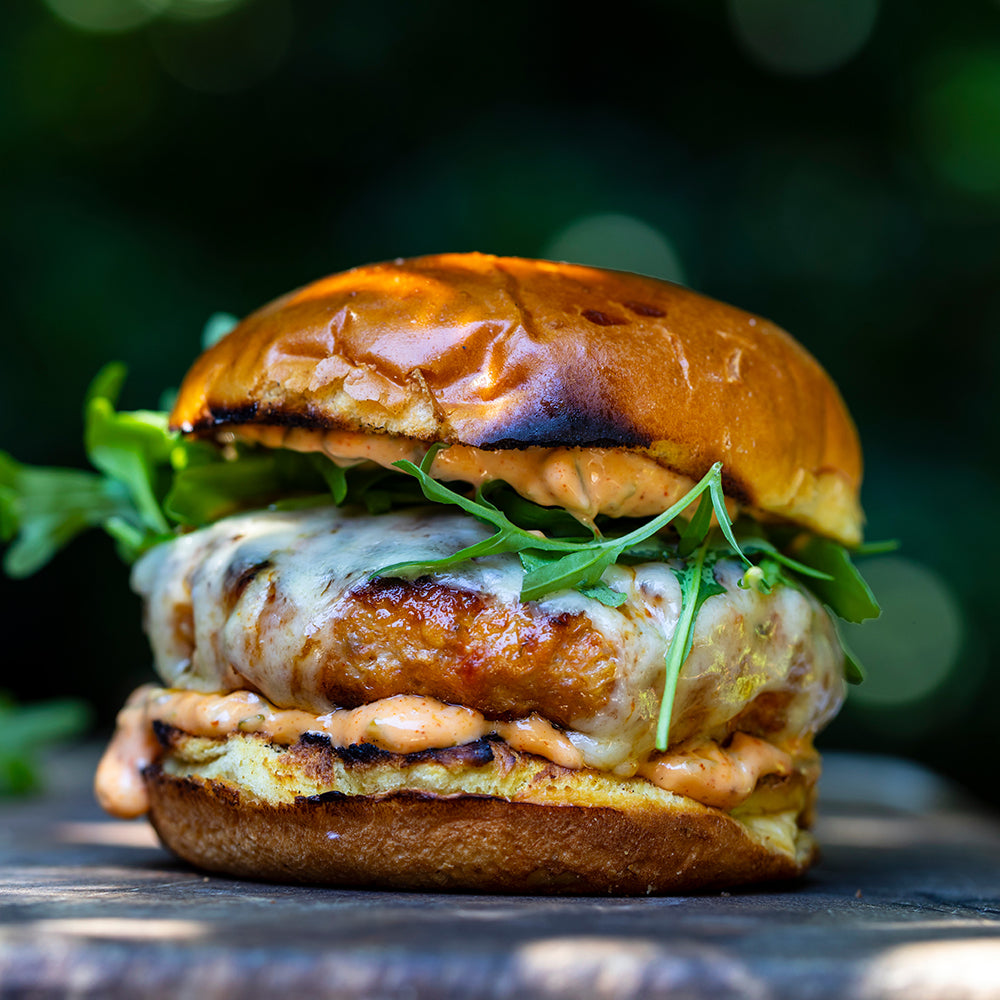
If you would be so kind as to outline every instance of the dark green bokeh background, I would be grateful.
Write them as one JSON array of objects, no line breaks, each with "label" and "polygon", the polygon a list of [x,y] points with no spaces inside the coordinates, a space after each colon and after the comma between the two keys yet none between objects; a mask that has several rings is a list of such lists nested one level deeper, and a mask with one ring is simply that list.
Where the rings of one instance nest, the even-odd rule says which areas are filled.
[{"label": "dark green bokeh background", "polygon": [[[1000,347],[1000,4],[992,0],[921,4],[900,0],[625,0],[588,15],[580,5],[518,1],[485,5],[429,0],[6,0],[0,33],[3,302],[0,445],[33,464],[82,464],[80,404],[87,382],[107,359],[124,359],[132,369],[123,404],[155,407],[163,389],[177,384],[198,348],[202,323],[216,309],[240,314],[315,276],[370,260],[444,250],[479,250],[533,256],[559,251],[587,262],[643,266],[777,320],[810,348],[838,381],[862,431],[868,466],[865,494],[870,538],[899,537],[903,557],[875,569],[893,602],[874,644],[872,695],[852,701],[823,743],[909,754],[955,776],[997,802],[992,759],[1000,680],[993,578],[998,564],[995,384]],[[0,581],[5,648],[0,684],[26,700],[74,693],[92,701],[103,724],[149,668],[138,605],[105,538],[90,536],[27,582]]]}]

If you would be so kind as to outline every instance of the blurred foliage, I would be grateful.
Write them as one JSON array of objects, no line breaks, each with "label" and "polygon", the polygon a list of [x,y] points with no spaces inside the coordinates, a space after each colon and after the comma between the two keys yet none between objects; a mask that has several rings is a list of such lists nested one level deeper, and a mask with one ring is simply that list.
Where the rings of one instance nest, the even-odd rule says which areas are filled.
[{"label": "blurred foliage", "polygon": [[39,763],[39,755],[47,745],[77,737],[85,732],[90,722],[90,712],[85,703],[78,700],[47,701],[28,705],[18,705],[6,692],[0,691],[0,797],[23,794],[41,789],[43,783]]},{"label": "blurred foliage", "polygon": [[[0,151],[5,354],[0,371],[0,446],[22,461],[48,465],[82,464],[80,404],[88,381],[108,359],[124,359],[132,373],[123,408],[155,407],[197,352],[203,323],[216,310],[240,314],[313,277],[365,261],[443,249],[563,255],[663,274],[777,320],[811,349],[840,383],[866,446],[869,536],[900,538],[902,557],[921,568],[899,578],[919,595],[886,619],[879,648],[894,656],[893,629],[948,632],[947,670],[919,700],[855,700],[830,730],[825,744],[912,753],[999,800],[991,769],[993,715],[1000,698],[999,646],[990,582],[1000,554],[993,525],[997,478],[997,413],[992,403],[1000,350],[1000,3],[958,0],[945,6],[893,0],[626,0],[592,18],[565,2],[474,5],[438,0],[7,0],[0,29]],[[30,581],[0,581],[6,643],[2,683],[25,699],[60,692],[92,699],[104,724],[148,667],[138,605],[109,546],[88,537]]]}]

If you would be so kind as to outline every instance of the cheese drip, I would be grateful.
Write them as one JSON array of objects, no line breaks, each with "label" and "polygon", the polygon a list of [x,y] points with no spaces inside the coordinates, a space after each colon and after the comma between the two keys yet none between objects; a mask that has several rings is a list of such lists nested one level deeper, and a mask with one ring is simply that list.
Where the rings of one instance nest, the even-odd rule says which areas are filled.
[{"label": "cheese drip", "polygon": [[[147,812],[150,804],[141,771],[163,753],[152,724],[160,721],[196,737],[223,738],[235,734],[258,734],[279,745],[293,745],[305,732],[324,732],[338,748],[368,742],[390,752],[403,754],[461,745],[495,732],[517,751],[534,754],[570,769],[584,768],[584,759],[565,733],[537,715],[509,722],[487,720],[480,712],[420,696],[404,695],[383,699],[351,710],[339,709],[320,716],[297,709],[279,709],[254,692],[238,691],[225,694],[204,694],[145,686],[136,690],[118,716],[115,734],[96,772],[95,793],[103,809],[122,818],[134,818]],[[793,766],[791,755],[760,739],[737,732],[727,750],[710,741],[690,749],[657,755],[639,769],[640,776],[664,790],[687,796],[708,805],[730,810],[748,797],[765,774],[791,775]]]},{"label": "cheese drip", "polygon": [[[424,508],[373,515],[330,506],[291,511],[265,511],[236,515],[153,548],[134,565],[133,586],[143,597],[155,666],[164,687],[212,693],[253,689],[276,706],[323,715],[343,705],[360,705],[391,695],[415,693],[474,708],[489,718],[516,718],[536,713],[563,726],[588,766],[629,776],[654,747],[666,650],[681,612],[681,590],[673,567],[659,562],[610,566],[601,581],[627,598],[615,608],[574,590],[557,591],[536,602],[520,602],[523,568],[513,553],[468,560],[432,575],[425,585],[441,592],[420,605],[421,586],[400,586],[397,613],[375,617],[376,598],[363,597],[372,570],[390,563],[433,561],[489,537],[489,530],[469,516]],[[724,738],[742,730],[781,744],[796,735],[815,733],[839,706],[843,694],[842,655],[830,617],[812,597],[791,587],[777,587],[767,596],[739,586],[743,571],[739,562],[724,560],[714,566],[714,578],[725,590],[704,602],[696,619],[691,649],[677,682],[671,728],[675,743]],[[560,685],[588,684],[584,678],[600,680],[599,698],[561,700]],[[491,695],[494,653],[499,682],[517,686],[516,708]],[[524,643],[557,636],[548,653]],[[566,643],[555,630],[571,625],[577,638]],[[740,726],[732,722],[746,710],[755,716]],[[351,690],[340,690],[344,677],[355,678]]]}]

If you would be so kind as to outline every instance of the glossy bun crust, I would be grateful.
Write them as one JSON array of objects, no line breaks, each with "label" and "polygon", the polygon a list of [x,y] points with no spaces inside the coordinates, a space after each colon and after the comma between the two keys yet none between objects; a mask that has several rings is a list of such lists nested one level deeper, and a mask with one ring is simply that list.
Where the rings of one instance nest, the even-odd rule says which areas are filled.
[{"label": "glossy bun crust", "polygon": [[696,479],[721,460],[727,493],[742,503],[852,544],[860,541],[862,517],[857,500],[862,463],[856,431],[834,384],[810,354],[774,324],[672,284],[636,275],[567,264],[475,254],[452,254],[369,265],[323,279],[258,310],[198,359],[183,383],[170,423],[186,431],[211,435],[240,424],[292,426],[384,434],[491,449],[563,447],[624,449],[644,454],[683,476]]}]

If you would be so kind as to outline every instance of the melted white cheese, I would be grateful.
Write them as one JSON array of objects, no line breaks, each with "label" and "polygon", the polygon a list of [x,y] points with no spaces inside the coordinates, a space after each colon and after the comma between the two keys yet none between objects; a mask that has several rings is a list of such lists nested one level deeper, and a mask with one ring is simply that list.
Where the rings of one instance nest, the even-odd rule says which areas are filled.
[{"label": "melted white cheese", "polygon": [[[321,656],[307,651],[322,644],[325,625],[333,619],[345,594],[366,582],[371,571],[391,563],[434,560],[487,537],[490,530],[465,515],[422,509],[373,516],[327,507],[285,512],[258,512],[230,518],[152,549],[133,569],[133,587],[146,599],[147,623],[158,673],[169,687],[205,692],[228,691],[251,686],[277,705],[321,713],[337,708],[323,694]],[[788,692],[788,722],[774,737],[813,733],[834,714],[842,699],[842,656],[829,618],[811,597],[787,587],[765,596],[736,586],[742,571],[736,563],[720,563],[715,574],[727,592],[707,599],[696,620],[693,648],[680,674],[672,717],[672,741],[713,738],[762,692]],[[608,702],[592,716],[573,719],[567,735],[588,765],[630,775],[652,748],[664,674],[664,655],[680,613],[680,588],[670,567],[650,562],[636,567],[612,566],[603,581],[628,596],[621,608],[610,608],[573,590],[552,594],[538,603],[542,612],[584,614],[615,651],[615,682]],[[522,572],[517,556],[494,556],[461,564],[434,578],[445,586],[484,593],[504,603],[519,601]],[[235,576],[263,563],[231,607],[226,602]],[[190,602],[193,608],[193,634],[178,628],[178,609]]]}]

